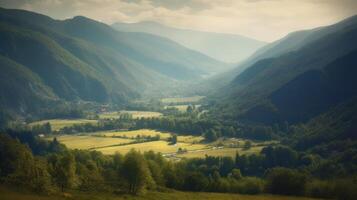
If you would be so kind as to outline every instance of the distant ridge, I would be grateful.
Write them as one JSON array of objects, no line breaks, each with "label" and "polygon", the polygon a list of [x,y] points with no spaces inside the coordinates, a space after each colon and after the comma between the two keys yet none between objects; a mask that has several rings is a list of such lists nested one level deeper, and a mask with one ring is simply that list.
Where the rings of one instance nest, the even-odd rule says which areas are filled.
[{"label": "distant ridge", "polygon": [[191,49],[196,50],[216,59],[230,63],[236,63],[243,60],[252,54],[258,49],[267,43],[240,35],[232,34],[218,33],[199,31],[169,27],[159,23],[150,21],[142,21],[144,22],[132,23],[123,23],[117,22],[111,26],[120,31],[133,32],[144,32],[168,38]]}]

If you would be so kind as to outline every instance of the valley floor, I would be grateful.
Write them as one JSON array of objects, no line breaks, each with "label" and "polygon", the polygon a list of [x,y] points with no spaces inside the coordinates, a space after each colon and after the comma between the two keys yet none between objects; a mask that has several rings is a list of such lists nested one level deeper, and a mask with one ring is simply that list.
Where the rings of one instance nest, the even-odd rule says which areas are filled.
[{"label": "valley floor", "polygon": [[149,192],[144,195],[139,196],[121,195],[102,194],[84,193],[78,193],[72,194],[66,193],[66,195],[50,196],[42,196],[35,194],[27,192],[21,192],[10,189],[6,187],[0,187],[0,199],[3,200],[62,200],[66,199],[85,200],[150,200],[313,200],[313,198],[299,197],[280,196],[274,195],[250,195],[230,194],[212,193],[194,192],[180,192],[176,191],[170,192]]}]

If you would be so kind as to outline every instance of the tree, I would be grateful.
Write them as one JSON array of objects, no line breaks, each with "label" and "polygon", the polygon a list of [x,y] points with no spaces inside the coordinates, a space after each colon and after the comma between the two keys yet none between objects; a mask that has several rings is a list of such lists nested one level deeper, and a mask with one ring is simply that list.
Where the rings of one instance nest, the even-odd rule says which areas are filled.
[{"label": "tree", "polygon": [[151,177],[150,174],[147,164],[143,156],[139,153],[134,150],[131,150],[131,151],[127,153],[124,159],[123,164],[121,170],[122,177],[126,180],[127,184],[127,189],[129,193],[134,194],[138,194],[138,193],[143,191],[150,181]]},{"label": "tree", "polygon": [[240,169],[233,169],[231,172],[230,177],[234,178],[234,179],[238,180],[242,178],[242,175]]},{"label": "tree", "polygon": [[266,186],[268,191],[274,194],[293,195],[300,195],[304,193],[305,186],[306,182],[306,177],[304,174],[292,169],[277,167],[279,168],[274,168],[269,170],[267,173],[267,186]]},{"label": "tree", "polygon": [[70,152],[66,152],[62,155],[55,154],[49,158],[49,163],[51,163],[51,174],[54,179],[55,183],[60,187],[62,192],[63,192],[65,188],[71,188],[74,186],[76,175],[75,173],[76,169],[76,165],[74,157]]},{"label": "tree", "polygon": [[170,138],[170,144],[176,144],[177,142],[177,135],[175,134],[171,136],[173,137]]},{"label": "tree", "polygon": [[251,148],[252,146],[252,142],[248,140],[244,143],[244,149],[247,150]]},{"label": "tree", "polygon": [[213,141],[217,140],[217,134],[215,130],[213,129],[211,129],[207,131],[204,136],[206,140],[210,142]]}]

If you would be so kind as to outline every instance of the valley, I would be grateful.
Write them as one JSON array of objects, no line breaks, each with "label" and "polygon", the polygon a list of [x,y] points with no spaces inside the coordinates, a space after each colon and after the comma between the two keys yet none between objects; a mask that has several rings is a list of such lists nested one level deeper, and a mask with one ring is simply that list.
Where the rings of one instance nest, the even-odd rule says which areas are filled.
[{"label": "valley", "polygon": [[[357,13],[350,11],[357,7],[352,1],[325,2],[285,1],[175,1],[82,1],[72,4],[70,0],[49,1],[43,6],[44,1],[15,1],[0,1],[0,199],[44,199],[119,199],[193,199],[310,200],[315,199],[356,200],[357,194],[357,42]],[[254,12],[244,18],[250,7]],[[86,12],[94,8],[95,12]],[[51,9],[60,10],[52,13]]]}]

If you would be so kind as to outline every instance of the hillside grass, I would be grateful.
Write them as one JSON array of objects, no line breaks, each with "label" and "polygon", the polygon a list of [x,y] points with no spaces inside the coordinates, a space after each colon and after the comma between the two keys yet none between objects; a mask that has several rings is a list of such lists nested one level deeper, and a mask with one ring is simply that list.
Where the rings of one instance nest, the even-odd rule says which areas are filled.
[{"label": "hillside grass", "polygon": [[7,187],[0,186],[0,199],[3,200],[64,200],[68,199],[83,200],[160,200],[225,200],[316,200],[316,199],[304,197],[279,196],[277,195],[245,195],[235,194],[215,193],[193,192],[181,192],[177,191],[163,192],[147,192],[146,194],[137,196],[125,195],[115,195],[110,193],[74,192],[69,192],[67,196],[72,196],[70,197],[63,197],[65,196],[60,194],[54,195],[41,195],[28,192],[11,189]]},{"label": "hillside grass", "polygon": [[93,124],[97,123],[97,120],[81,119],[52,119],[50,120],[44,120],[30,123],[29,125],[31,126],[38,125],[42,125],[48,122],[51,126],[51,128],[53,131],[57,131],[65,127],[68,127],[77,124],[84,124],[89,123]]}]

